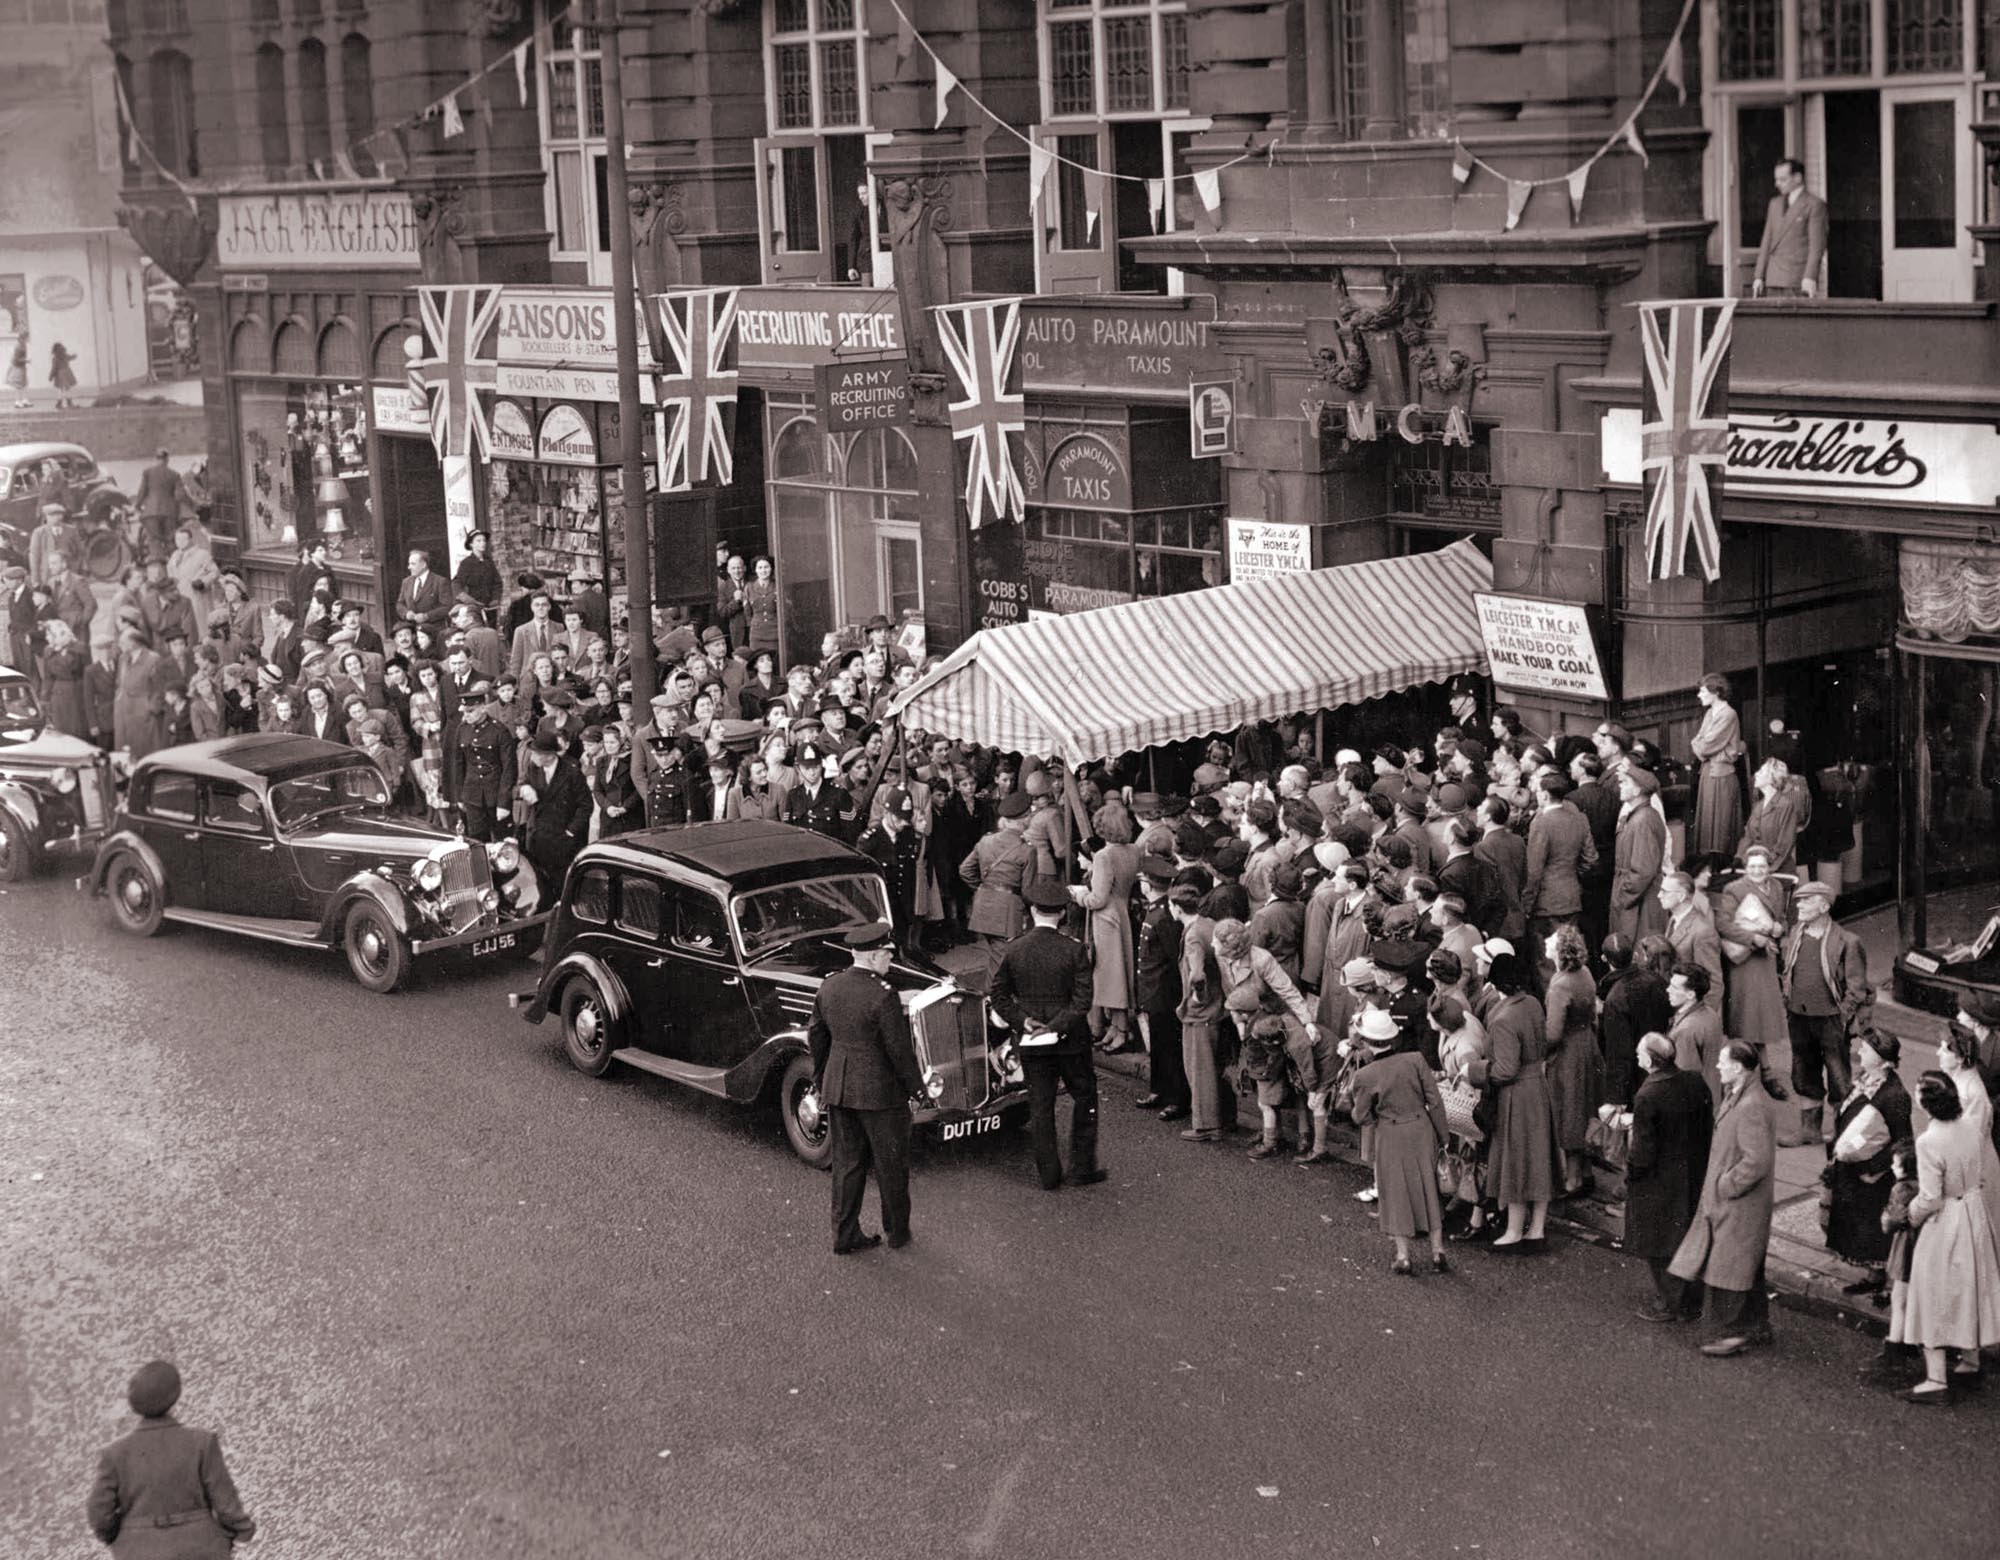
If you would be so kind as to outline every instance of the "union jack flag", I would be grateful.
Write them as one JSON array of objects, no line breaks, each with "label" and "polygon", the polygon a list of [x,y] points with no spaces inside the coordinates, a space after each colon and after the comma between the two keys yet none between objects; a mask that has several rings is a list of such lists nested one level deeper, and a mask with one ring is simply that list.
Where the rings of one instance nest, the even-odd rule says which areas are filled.
[{"label": "union jack flag", "polygon": [[677,291],[655,295],[660,331],[657,342],[662,367],[656,378],[658,465],[661,491],[684,491],[712,474],[722,485],[733,482],[732,432],[728,414],[737,401],[738,372],[734,364],[738,288]]},{"label": "union jack flag", "polygon": [[498,285],[470,284],[419,287],[420,315],[430,355],[416,359],[409,367],[413,391],[420,381],[428,395],[431,433],[439,459],[477,454],[482,461],[490,461],[490,436],[478,390],[493,390],[497,383],[497,356],[479,354],[480,346],[489,343],[501,307],[503,288]]},{"label": "union jack flag", "polygon": [[1721,542],[1716,510],[1728,454],[1727,387],[1734,300],[1641,305],[1640,323],[1645,372],[1641,467],[1648,490],[1644,542],[1650,579],[1663,580],[1687,573],[1687,550],[1692,542],[1703,576],[1711,582],[1719,576]]},{"label": "union jack flag", "polygon": [[976,529],[989,517],[998,521],[1025,515],[1025,497],[1010,441],[1025,434],[1024,399],[1018,388],[1012,390],[1020,330],[1018,297],[936,308],[943,350],[956,378],[959,397],[948,403],[955,441],[967,441],[969,458],[965,495],[970,527]]}]

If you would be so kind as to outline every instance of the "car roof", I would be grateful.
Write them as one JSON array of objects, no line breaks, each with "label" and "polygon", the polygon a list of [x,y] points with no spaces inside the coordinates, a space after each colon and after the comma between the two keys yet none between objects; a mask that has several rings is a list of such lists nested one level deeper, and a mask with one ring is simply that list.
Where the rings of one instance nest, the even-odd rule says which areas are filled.
[{"label": "car roof", "polygon": [[61,442],[39,441],[0,446],[0,464],[14,465],[59,455],[79,455],[94,462],[94,457],[88,449],[78,444]]},{"label": "car roof", "polygon": [[135,773],[165,769],[207,777],[236,779],[252,776],[273,782],[324,769],[332,762],[367,763],[366,755],[346,745],[288,733],[266,733],[235,736],[166,748],[149,755],[135,767]]},{"label": "car roof", "polygon": [[709,878],[731,889],[755,888],[831,870],[878,872],[874,859],[814,831],[765,820],[736,820],[623,833],[588,847],[587,859],[641,867],[669,864]]}]

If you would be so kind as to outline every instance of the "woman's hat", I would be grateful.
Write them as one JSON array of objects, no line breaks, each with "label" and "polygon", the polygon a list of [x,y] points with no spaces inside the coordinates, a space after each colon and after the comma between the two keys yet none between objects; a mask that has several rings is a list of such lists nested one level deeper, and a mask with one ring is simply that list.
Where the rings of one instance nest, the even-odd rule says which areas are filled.
[{"label": "woman's hat", "polygon": [[1030,810],[1031,805],[1027,796],[1019,791],[1008,794],[997,806],[997,816],[1003,819],[1019,818],[1026,815]]},{"label": "woman's hat", "polygon": [[1382,1047],[1393,1043],[1400,1038],[1401,1030],[1394,1017],[1385,1009],[1371,1007],[1364,1010],[1358,1026],[1359,1035],[1376,1047]]},{"label": "woman's hat", "polygon": [[1657,777],[1650,771],[1635,764],[1626,768],[1626,776],[1642,796],[1649,796],[1657,793],[1660,787]]},{"label": "woman's hat", "polygon": [[128,1402],[135,1413],[148,1418],[160,1417],[170,1411],[181,1395],[182,1383],[177,1368],[168,1361],[154,1360],[140,1367],[131,1377],[128,1384]]}]

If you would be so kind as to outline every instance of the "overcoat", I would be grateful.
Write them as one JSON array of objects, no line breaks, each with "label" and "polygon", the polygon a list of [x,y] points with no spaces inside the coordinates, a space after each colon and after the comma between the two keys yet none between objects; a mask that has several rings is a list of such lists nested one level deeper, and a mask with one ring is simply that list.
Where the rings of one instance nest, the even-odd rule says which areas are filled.
[{"label": "overcoat", "polygon": [[1684,1280],[1700,1279],[1712,1288],[1747,1292],[1762,1271],[1769,1242],[1775,1191],[1776,1104],[1755,1076],[1744,1075],[1732,1092],[1726,1092],[1715,1120],[1707,1165],[1695,1214],[1670,1266],[1670,1273]]},{"label": "overcoat", "polygon": [[234,1543],[249,1540],[257,1528],[235,1491],[216,1434],[163,1417],[142,1419],[136,1429],[102,1450],[86,1511],[94,1535],[110,1547],[115,1560],[228,1560]]},{"label": "overcoat", "polygon": [[1676,1069],[1649,1074],[1634,1096],[1626,1175],[1625,1249],[1631,1254],[1651,1262],[1671,1261],[1684,1238],[1699,1200],[1713,1129],[1713,1109],[1706,1085],[1698,1074]]}]

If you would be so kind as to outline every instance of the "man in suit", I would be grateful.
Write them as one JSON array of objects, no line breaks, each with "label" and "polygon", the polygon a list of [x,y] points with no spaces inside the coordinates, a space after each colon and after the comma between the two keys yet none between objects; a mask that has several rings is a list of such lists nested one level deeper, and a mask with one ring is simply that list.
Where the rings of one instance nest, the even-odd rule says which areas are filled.
[{"label": "man in suit", "polygon": [[530,599],[530,619],[514,632],[510,648],[509,667],[518,677],[527,670],[536,654],[549,653],[561,638],[561,626],[552,619],[551,599],[545,591],[536,591]]},{"label": "man in suit", "polygon": [[1675,871],[1662,874],[1657,897],[1668,918],[1662,932],[1673,949],[1678,964],[1698,966],[1708,973],[1710,983],[1703,1002],[1717,1014],[1721,1013],[1724,978],[1719,938],[1707,898],[1696,890],[1692,880],[1686,873]]},{"label": "man in suit", "polygon": [[1659,899],[1659,886],[1666,864],[1669,841],[1666,826],[1652,802],[1660,787],[1653,773],[1637,766],[1628,766],[1618,775],[1618,792],[1621,804],[1615,831],[1612,880],[1609,905],[1610,931],[1622,934],[1632,945],[1663,930],[1665,914]]},{"label": "man in suit", "polygon": [[1480,803],[1476,815],[1481,833],[1473,853],[1491,868],[1499,890],[1501,910],[1497,936],[1512,943],[1523,941],[1528,926],[1525,912],[1526,842],[1510,827],[1511,811],[1506,800],[1490,796]]},{"label": "man in suit", "polygon": [[[1648,1262],[1656,1293],[1637,1313],[1645,1321],[1661,1324],[1698,1319],[1699,1301],[1667,1269],[1692,1219],[1705,1173],[1712,1130],[1713,1105],[1703,1078],[1676,1065],[1673,1043],[1657,1032],[1646,1033],[1636,1043],[1637,1059],[1644,1076],[1627,1117],[1629,1136],[1624,1249]],[[1618,1111],[1614,1103],[1599,1112],[1608,1118]]]},{"label": "man in suit", "polygon": [[1597,856],[1596,864],[1581,875],[1582,907],[1579,923],[1589,949],[1598,949],[1607,933],[1610,891],[1614,867],[1616,835],[1620,801],[1615,782],[1607,782],[1601,760],[1593,753],[1580,753],[1570,762],[1569,775],[1573,788],[1568,799],[1587,821]]},{"label": "man in suit", "polygon": [[194,637],[194,616],[190,602],[168,579],[166,558],[161,556],[148,559],[145,568],[145,579],[140,592],[140,606],[143,624],[150,643],[156,650],[164,648],[167,631],[176,627],[190,642]]},{"label": "man in suit", "polygon": [[79,643],[87,642],[90,625],[97,613],[97,602],[89,587],[70,566],[67,557],[60,552],[48,558],[46,587],[49,592],[54,615],[69,625]]},{"label": "man in suit", "polygon": [[398,589],[396,618],[436,632],[445,621],[452,603],[452,593],[448,582],[432,572],[428,551],[413,548],[407,559],[407,576]]},{"label": "man in suit", "polygon": [[469,701],[462,707],[460,730],[447,758],[450,765],[447,792],[461,811],[467,838],[486,843],[499,837],[496,820],[507,815],[516,786],[516,746],[512,733],[491,715],[491,707],[486,700]]},{"label": "man in suit", "polygon": [[531,740],[529,757],[516,791],[531,809],[523,840],[523,850],[535,868],[538,881],[558,892],[574,858],[585,842],[594,803],[578,764],[563,753],[564,741],[560,731],[545,718]]},{"label": "man in suit", "polygon": [[167,450],[159,449],[155,463],[144,470],[134,501],[143,527],[147,556],[165,560],[172,551],[172,539],[184,498],[184,489],[181,477],[171,466]]},{"label": "man in suit", "polygon": [[1832,888],[1814,879],[1798,885],[1795,902],[1796,921],[1779,949],[1779,975],[1788,1018],[1792,1055],[1792,1080],[1808,1142],[1821,1140],[1823,1103],[1836,1113],[1851,1088],[1850,1039],[1875,999],[1861,942],[1831,919]]},{"label": "man in suit", "polygon": [[1537,970],[1545,987],[1550,968],[1546,961],[1546,939],[1559,926],[1577,924],[1582,907],[1582,876],[1596,865],[1597,853],[1589,824],[1568,798],[1569,783],[1553,771],[1538,776],[1539,805],[1529,827],[1527,843],[1527,871],[1523,901]]},{"label": "man in suit", "polygon": [[1827,210],[1824,201],[1805,190],[1804,163],[1789,157],[1780,161],[1773,172],[1777,193],[1768,205],[1752,281],[1752,297],[1817,297],[1819,271],[1826,250]]},{"label": "man in suit", "polygon": [[908,1150],[911,1128],[909,1098],[925,1096],[925,1085],[901,1002],[885,977],[893,957],[891,928],[879,922],[850,931],[844,939],[855,967],[829,975],[820,985],[808,1031],[815,1087],[828,1111],[832,1141],[832,1212],[834,1253],[843,1255],[880,1245],[883,1237],[861,1231],[859,1220],[869,1169],[874,1170],[883,1227],[892,1250],[909,1244]]},{"label": "man in suit", "polygon": [[93,1534],[116,1553],[159,1557],[228,1554],[235,1544],[251,1540],[257,1524],[241,1504],[215,1433],[179,1424],[171,1413],[181,1394],[178,1369],[165,1360],[153,1360],[134,1373],[128,1385],[128,1402],[141,1421],[136,1428],[101,1452],[86,1512]]},{"label": "man in suit", "polygon": [[1701,1077],[1715,1107],[1721,1105],[1721,1082],[1718,1070],[1718,1058],[1727,1041],[1719,1014],[1705,1002],[1711,990],[1710,974],[1703,966],[1678,963],[1669,978],[1666,991],[1668,1005],[1673,1017],[1668,1032],[1678,1067]]},{"label": "man in suit", "polygon": [[1065,1180],[1058,1144],[1054,1111],[1058,1082],[1072,1099],[1070,1181],[1083,1186],[1104,1181],[1108,1173],[1097,1162],[1097,1089],[1087,1017],[1092,1000],[1092,974],[1085,948],[1059,930],[1070,896],[1060,881],[1044,877],[1029,884],[1027,896],[1033,920],[1032,928],[1008,946],[994,975],[989,997],[992,1010],[1012,1029],[1030,1090],[1030,1120],[1034,1157],[1044,1190],[1057,1191]]},{"label": "man in suit", "polygon": [[1436,878],[1441,892],[1456,895],[1466,905],[1465,918],[1480,933],[1480,940],[1499,935],[1506,909],[1497,871],[1475,852],[1480,836],[1476,826],[1460,821],[1452,826],[1448,855]]},{"label": "man in suit", "polygon": [[1143,918],[1135,941],[1134,964],[1135,998],[1141,1032],[1150,1058],[1148,1094],[1136,1102],[1139,1109],[1158,1109],[1161,1120],[1172,1121],[1188,1117],[1192,1105],[1182,1052],[1182,1035],[1178,1012],[1183,995],[1180,972],[1182,931],[1166,900],[1176,870],[1172,859],[1151,854],[1140,857],[1139,869]]},{"label": "man in suit", "polygon": [[502,666],[504,651],[498,632],[482,623],[476,606],[462,602],[453,607],[450,616],[453,634],[463,645],[471,665],[481,679],[491,681],[498,677]]},{"label": "man in suit", "polygon": [[309,619],[309,604],[316,595],[323,595],[330,602],[332,589],[332,573],[327,544],[323,538],[315,537],[308,543],[306,557],[292,572],[290,578],[290,598],[295,608],[295,618],[302,625]]}]

